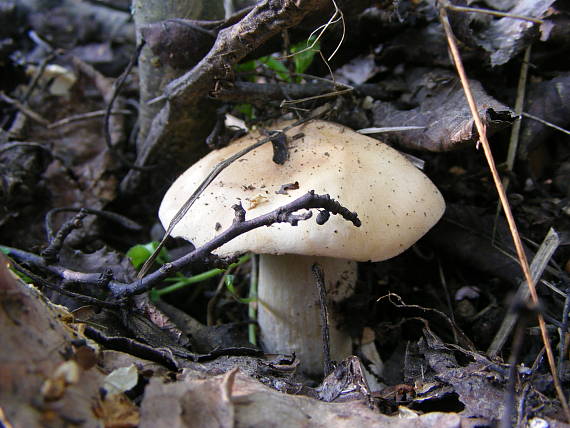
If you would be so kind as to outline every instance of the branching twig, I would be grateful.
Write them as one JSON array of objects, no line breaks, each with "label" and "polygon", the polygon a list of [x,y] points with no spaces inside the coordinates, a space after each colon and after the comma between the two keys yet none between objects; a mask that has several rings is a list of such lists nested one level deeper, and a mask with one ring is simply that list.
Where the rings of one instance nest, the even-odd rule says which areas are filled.
[{"label": "branching twig", "polygon": [[42,251],[41,255],[48,263],[55,262],[65,240],[70,233],[74,230],[82,227],[82,221],[87,214],[84,210],[80,210],[73,218],[65,222],[49,243],[48,247]]},{"label": "branching twig", "polygon": [[320,9],[330,0],[284,0],[280,1],[272,0],[265,0],[257,5],[251,12],[235,25],[221,30],[213,47],[207,55],[192,70],[169,84],[165,89],[165,96],[169,101],[182,104],[192,103],[212,89],[216,80],[224,79],[230,68],[274,35],[278,34],[285,29],[296,25],[310,12]]},{"label": "branching twig", "polygon": [[221,260],[212,255],[212,252],[236,237],[251,230],[276,223],[289,223],[295,227],[299,221],[307,220],[312,217],[312,213],[308,211],[298,214],[294,214],[300,210],[309,210],[317,208],[327,211],[331,214],[338,214],[358,227],[362,225],[356,213],[352,212],[327,195],[319,195],[311,191],[288,204],[250,220],[246,220],[244,216],[245,210],[240,206],[235,207],[237,220],[225,231],[207,243],[173,262],[164,265],[158,270],[142,279],[127,284],[114,280],[106,273],[86,273],[78,272],[53,264],[47,264],[43,257],[18,249],[7,247],[2,247],[8,256],[33,267],[56,275],[65,282],[89,285],[99,288],[106,287],[110,293],[109,300],[116,301],[127,297],[146,292],[158,282],[182,268],[194,263],[202,263],[206,260]]},{"label": "branching twig", "polygon": [[60,286],[55,285],[36,274],[25,268],[12,260],[9,262],[15,270],[27,276],[34,281],[35,284],[40,287],[45,287],[58,293],[72,298],[87,305],[92,305],[96,307],[101,307],[113,309],[121,307],[121,303],[103,301],[99,299],[81,294],[70,291]]},{"label": "branching twig", "polygon": [[[472,93],[469,83],[451,27],[444,7],[439,8],[442,25],[445,32],[448,44],[468,102],[491,173],[512,235],[518,258],[528,286],[532,300],[535,305],[539,305],[539,299],[519,233],[508,200],[507,196],[498,173],[487,137],[485,128],[478,112],[478,108]],[[563,391],[557,374],[556,365],[544,318],[541,313],[537,313],[540,329],[556,391],[569,423],[570,421],[570,409]]]},{"label": "branching twig", "polygon": [[275,223],[283,223],[287,222],[294,226],[300,221],[309,219],[312,215],[310,211],[300,214],[293,214],[298,210],[320,208],[328,211],[332,214],[338,214],[358,227],[361,223],[356,213],[352,212],[327,195],[317,195],[312,191],[288,204],[250,220],[244,220],[245,211],[241,205],[233,207],[236,211],[236,219],[230,227],[210,241],[192,252],[170,263],[163,265],[160,269],[133,283],[117,287],[110,283],[110,292],[117,297],[142,293],[151,288],[154,284],[190,263],[195,262],[209,255],[215,250],[239,235],[262,226],[268,226]]},{"label": "branching twig", "polygon": [[48,241],[52,241],[53,237],[52,225],[53,223],[53,216],[58,213],[63,212],[78,212],[83,211],[84,213],[98,216],[114,222],[129,230],[136,231],[142,230],[142,226],[127,217],[121,215],[110,211],[87,208],[63,207],[51,209],[46,215],[45,220],[45,227]]}]

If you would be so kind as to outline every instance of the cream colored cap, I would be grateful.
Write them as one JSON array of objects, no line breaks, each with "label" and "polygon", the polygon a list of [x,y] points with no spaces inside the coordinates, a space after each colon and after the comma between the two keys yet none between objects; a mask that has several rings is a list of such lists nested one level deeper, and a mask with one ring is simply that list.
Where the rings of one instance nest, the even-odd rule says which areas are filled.
[{"label": "cream colored cap", "polygon": [[[258,228],[234,239],[217,250],[216,254],[225,256],[250,251],[261,254],[289,254],[316,255],[363,261],[380,261],[396,256],[411,246],[439,220],[445,210],[445,203],[439,191],[429,179],[398,152],[380,141],[357,133],[339,124],[315,120],[287,131],[289,139],[289,159],[282,165],[274,164],[272,144],[268,143],[247,154],[226,168],[210,185],[174,229],[172,236],[182,237],[200,246],[231,226],[234,216],[233,205],[241,201],[246,211],[246,220],[274,210],[313,189],[318,194],[328,194],[350,210],[358,213],[363,226],[357,227],[335,214],[323,225],[317,225],[314,218],[300,222],[296,228],[287,223]],[[158,215],[165,227],[210,171],[221,161],[257,141],[261,136],[254,132],[219,150],[212,152],[191,167],[178,178],[165,195]],[[305,134],[301,139],[289,138],[300,133]],[[293,189],[282,190],[289,183]]]}]

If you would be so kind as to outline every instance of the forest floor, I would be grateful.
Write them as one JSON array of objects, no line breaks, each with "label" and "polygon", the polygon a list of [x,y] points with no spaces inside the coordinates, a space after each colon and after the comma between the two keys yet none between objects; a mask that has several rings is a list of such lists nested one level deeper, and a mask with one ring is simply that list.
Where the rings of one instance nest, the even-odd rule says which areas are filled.
[{"label": "forest floor", "polygon": [[[133,21],[128,0],[39,2],[27,0],[0,3],[0,330],[0,423],[7,427],[74,426],[140,427],[327,426],[566,426],[569,422],[570,369],[568,319],[570,308],[570,74],[570,9],[562,1],[487,0],[476,3],[487,11],[464,10],[426,0],[400,1],[265,0],[253,8],[244,1],[217,22],[204,11],[192,20],[174,14],[161,23],[144,26]],[[258,256],[224,259],[210,253],[221,245],[195,247],[182,239],[169,238],[143,279],[136,276],[165,234],[157,213],[163,196],[176,177],[205,154],[254,129],[271,132],[274,119],[305,121],[313,117],[341,124],[400,149],[440,189],[447,207],[441,220],[411,248],[387,261],[358,263],[358,279],[352,293],[339,302],[320,302],[340,315],[343,330],[352,335],[354,353],[321,375],[306,376],[296,355],[264,353],[263,334],[256,325]],[[506,196],[502,202],[489,159],[495,164]],[[475,120],[465,94],[469,84],[479,119]],[[459,59],[450,44],[455,40],[468,81],[458,74]],[[147,43],[137,47],[136,28]],[[320,211],[337,209],[323,202]],[[281,144],[272,139],[276,156]]]}]

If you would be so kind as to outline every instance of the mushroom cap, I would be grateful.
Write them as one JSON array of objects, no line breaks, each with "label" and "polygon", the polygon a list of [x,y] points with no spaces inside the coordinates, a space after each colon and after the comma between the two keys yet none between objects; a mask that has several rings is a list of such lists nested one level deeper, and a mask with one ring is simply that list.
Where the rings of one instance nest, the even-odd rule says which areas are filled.
[{"label": "mushroom cap", "polygon": [[[288,254],[317,255],[361,261],[380,261],[396,256],[411,246],[439,220],[445,210],[445,203],[439,191],[432,182],[400,153],[380,141],[357,133],[339,124],[316,120],[287,130],[289,158],[283,165],[274,164],[272,143],[267,143],[245,155],[224,169],[206,189],[184,217],[173,230],[172,236],[185,238],[200,247],[230,226],[234,218],[233,205],[241,201],[248,219],[267,213],[313,190],[318,194],[328,194],[350,210],[357,212],[363,224],[359,228],[337,215],[332,215],[324,225],[317,225],[314,219],[302,221],[294,227],[287,223],[258,228],[235,238],[214,252],[219,255],[226,256],[250,251],[262,254]],[[166,193],[159,210],[159,216],[164,226],[168,227],[170,221],[211,170],[221,161],[252,144],[260,138],[260,133],[253,132],[228,146],[210,153],[183,173]],[[298,183],[298,188],[293,184],[289,190],[283,190],[283,184]],[[289,138],[301,133],[305,136],[295,139]],[[282,123],[272,129],[286,126]]]}]

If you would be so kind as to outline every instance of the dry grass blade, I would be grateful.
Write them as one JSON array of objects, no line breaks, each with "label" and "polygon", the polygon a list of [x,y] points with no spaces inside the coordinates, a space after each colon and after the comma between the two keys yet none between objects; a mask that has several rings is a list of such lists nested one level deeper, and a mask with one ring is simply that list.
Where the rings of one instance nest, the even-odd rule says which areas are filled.
[{"label": "dry grass blade", "polygon": [[[558,234],[551,228],[543,241],[532,262],[531,267],[532,276],[535,283],[539,280],[547,266],[551,258],[560,245],[560,240]],[[487,355],[492,358],[498,354],[512,331],[519,317],[518,313],[514,311],[509,311],[505,317],[501,326],[487,352]],[[520,284],[515,301],[521,302],[527,300],[529,296],[529,289],[526,283],[524,282]]]},{"label": "dry grass blade", "polygon": [[564,133],[568,135],[570,135],[570,131],[561,127],[558,126],[550,122],[533,115],[525,112],[521,112],[522,116],[526,117],[539,122],[545,125],[546,126],[550,127]]},{"label": "dry grass blade", "polygon": [[[512,235],[518,258],[526,280],[533,303],[538,306],[539,301],[527,258],[523,248],[521,240],[507,197],[494,161],[488,140],[486,136],[486,131],[478,112],[477,106],[472,93],[465,70],[462,63],[458,47],[448,19],[446,9],[440,5],[439,9],[440,17],[450,51],[469,105],[479,136],[479,140],[483,148],[488,165],[490,170]],[[556,391],[569,423],[570,421],[570,410],[558,377],[554,356],[546,328],[544,317],[539,312],[538,319],[541,333]]]},{"label": "dry grass blade", "polygon": [[490,15],[502,18],[508,18],[522,20],[531,22],[543,25],[544,21],[536,18],[514,14],[501,12],[499,11],[480,8],[458,6],[450,3],[445,6],[449,9],[457,12],[474,13],[478,13]]}]

